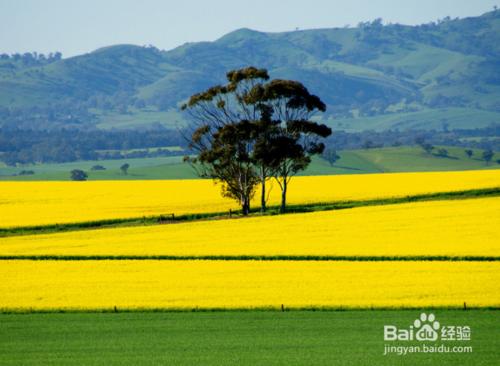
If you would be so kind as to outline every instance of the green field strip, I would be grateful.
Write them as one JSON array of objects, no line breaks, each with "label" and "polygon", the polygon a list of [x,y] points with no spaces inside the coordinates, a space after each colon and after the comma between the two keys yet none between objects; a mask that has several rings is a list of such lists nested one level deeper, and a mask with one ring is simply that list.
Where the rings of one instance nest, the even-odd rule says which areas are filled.
[{"label": "green field strip", "polygon": [[500,256],[424,256],[426,255],[418,256],[326,256],[304,255],[272,255],[268,256],[264,255],[202,255],[198,256],[194,255],[181,256],[169,255],[66,255],[0,255],[0,260],[26,260],[41,261],[45,260],[66,261],[115,260],[161,260],[168,261],[187,260],[210,261],[232,261],[236,260],[241,261],[346,261],[361,262],[384,261],[440,261],[444,262],[449,261],[453,262],[462,261],[466,261],[491,262],[500,261]]},{"label": "green field strip", "polygon": [[[222,219],[243,218],[240,210],[230,212],[222,212],[176,215],[168,214],[128,218],[102,220],[72,223],[46,225],[4,228],[0,228],[0,237],[40,234],[106,228],[169,224],[205,220]],[[500,196],[500,186],[491,188],[446,192],[438,192],[434,193],[375,199],[326,202],[292,205],[287,206],[286,214],[336,210],[370,206],[388,205],[415,202],[449,200],[469,199]],[[259,207],[252,209],[249,217],[279,214],[279,206],[275,205],[269,207],[266,213],[261,213]]]},{"label": "green field strip", "polygon": [[253,312],[299,312],[303,311],[312,312],[376,311],[404,311],[427,310],[451,310],[474,311],[496,311],[500,310],[500,304],[492,306],[470,306],[467,303],[454,306],[453,305],[433,306],[329,306],[307,306],[303,307],[289,306],[282,304],[268,306],[246,307],[151,307],[117,307],[117,306],[97,308],[0,308],[0,314],[27,314],[84,313],[169,313],[188,313],[193,312],[208,313]]},{"label": "green field strip", "polygon": [[[89,365],[175,365],[179,366],[204,365],[208,366],[237,365],[247,366],[260,365],[403,365],[496,365],[500,356],[498,341],[498,323],[500,316],[498,309],[477,309],[464,311],[460,309],[429,308],[373,310],[369,309],[289,309],[285,307],[284,312],[280,309],[248,310],[218,310],[198,309],[176,311],[168,309],[126,311],[121,309],[96,312],[57,311],[53,312],[16,312],[0,314],[2,329],[0,335],[1,365]],[[403,356],[395,353],[384,356],[383,326],[387,324],[405,328],[426,309],[434,314],[442,325],[469,325],[473,333],[469,342],[451,342],[452,345],[465,345],[473,347],[473,353],[414,353]],[[419,341],[401,343],[413,346]]]}]

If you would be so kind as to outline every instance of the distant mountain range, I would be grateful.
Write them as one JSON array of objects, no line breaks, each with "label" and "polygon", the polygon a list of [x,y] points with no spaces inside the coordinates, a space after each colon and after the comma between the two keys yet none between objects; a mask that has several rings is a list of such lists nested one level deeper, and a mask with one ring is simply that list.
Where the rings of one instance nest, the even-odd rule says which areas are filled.
[{"label": "distant mountain range", "polygon": [[265,33],[247,29],[236,30],[213,42],[188,43],[169,51],[161,51],[153,47],[122,45],[106,47],[84,55],[65,59],[55,56],[38,58],[31,55],[0,55],[0,126],[35,128],[77,127],[82,128],[149,128],[160,125],[170,127],[185,123],[177,106],[192,94],[217,83],[224,82],[225,73],[229,70],[250,65],[267,68],[271,77],[299,80],[329,105],[324,120],[338,129],[353,130],[479,128],[500,123],[500,11],[492,11],[481,16],[462,19],[447,19],[419,26],[385,25],[379,20],[361,24],[354,28],[319,29],[277,33]]}]

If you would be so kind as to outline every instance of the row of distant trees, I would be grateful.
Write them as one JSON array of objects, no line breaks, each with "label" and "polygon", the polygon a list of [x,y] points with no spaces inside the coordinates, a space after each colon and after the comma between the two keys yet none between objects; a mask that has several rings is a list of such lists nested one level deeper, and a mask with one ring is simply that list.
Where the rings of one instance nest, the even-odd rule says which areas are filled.
[{"label": "row of distant trees", "polygon": [[[484,161],[488,164],[490,163],[495,154],[492,150],[486,150],[482,152],[481,156]],[[474,151],[469,149],[466,149],[465,151],[466,155],[470,158],[472,158]]]},{"label": "row of distant trees", "polygon": [[22,54],[19,53],[9,54],[4,53],[0,54],[0,60],[7,61],[22,62],[26,66],[38,66],[43,65],[57,61],[62,60],[62,53],[58,52],[50,53],[46,55],[42,53],[32,52],[27,52]]},{"label": "row of distant trees", "polygon": [[[68,128],[64,129],[43,130],[0,127],[0,160],[11,166],[19,164],[65,162],[82,160],[117,159],[127,159],[143,157],[170,156],[183,153],[159,148],[152,150],[148,148],[167,146],[185,146],[186,142],[182,135],[186,135],[187,131],[168,130],[164,128],[157,128],[149,130],[121,130],[111,131]],[[388,146],[414,145],[416,139],[423,139],[432,146],[458,146],[469,149],[471,148],[496,151],[500,150],[500,139],[493,139],[492,136],[500,136],[500,123],[486,128],[465,130],[440,131],[436,130],[372,131],[351,132],[337,131],[325,140],[326,149],[346,150],[364,148],[376,148]],[[2,111],[0,107],[0,120],[3,120]],[[34,115],[39,112],[33,111]]]},{"label": "row of distant trees", "polygon": [[[431,144],[427,142],[424,138],[420,137],[416,137],[415,141],[428,155],[434,152],[436,156],[443,157],[448,157],[449,155],[448,150],[444,148],[437,148]],[[487,165],[491,162],[495,154],[493,150],[488,149],[481,152],[481,158],[485,161]],[[465,149],[464,151],[468,158],[472,158],[475,152],[471,149]]]},{"label": "row of distant trees", "polygon": [[500,150],[500,139],[491,137],[500,136],[500,124],[495,124],[485,128],[467,129],[439,130],[393,130],[377,131],[369,130],[357,132],[346,132],[339,129],[325,141],[325,146],[340,150],[377,148],[386,147],[408,146],[416,144],[420,144],[416,141],[424,141],[434,146],[452,146],[496,151]]},{"label": "row of distant trees", "polygon": [[[115,159],[177,155],[181,153],[164,149],[156,149],[150,151],[144,147],[178,146],[185,143],[179,131],[162,129],[139,131],[130,130],[114,131],[66,129],[56,130],[29,130],[0,128],[0,160],[11,166],[19,164],[68,162],[82,160]],[[125,151],[133,148],[134,151]]]},{"label": "row of distant trees", "polygon": [[312,155],[323,153],[325,146],[319,139],[329,137],[332,131],[325,125],[311,121],[311,117],[317,112],[324,112],[326,107],[319,97],[311,94],[300,82],[290,80],[270,79],[267,70],[251,67],[227,72],[227,84],[215,86],[203,92],[193,95],[182,108],[188,112],[194,122],[194,129],[188,138],[190,147],[196,154],[196,158],[186,157],[201,177],[209,177],[221,183],[223,195],[237,200],[241,206],[243,215],[250,213],[250,202],[258,186],[261,188],[261,211],[266,211],[267,194],[266,185],[268,179],[275,179],[281,190],[281,200],[280,213],[285,211],[288,188],[292,177],[309,165]]},{"label": "row of distant trees", "polygon": [[[83,170],[79,169],[75,169],[70,172],[70,179],[74,181],[86,181],[88,177],[88,173]],[[120,170],[124,175],[128,175],[128,169],[130,168],[130,164],[126,163],[120,166]],[[95,165],[90,169],[93,171],[103,171],[107,169],[103,166],[99,165]]]}]

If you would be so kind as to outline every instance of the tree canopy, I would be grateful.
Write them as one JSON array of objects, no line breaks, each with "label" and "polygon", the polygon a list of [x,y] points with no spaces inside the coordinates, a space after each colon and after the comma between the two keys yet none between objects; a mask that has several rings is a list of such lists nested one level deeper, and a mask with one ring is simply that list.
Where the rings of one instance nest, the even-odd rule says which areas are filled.
[{"label": "tree canopy", "polygon": [[76,181],[86,181],[88,177],[87,173],[82,170],[78,169],[75,169],[70,172],[70,176],[71,180]]}]

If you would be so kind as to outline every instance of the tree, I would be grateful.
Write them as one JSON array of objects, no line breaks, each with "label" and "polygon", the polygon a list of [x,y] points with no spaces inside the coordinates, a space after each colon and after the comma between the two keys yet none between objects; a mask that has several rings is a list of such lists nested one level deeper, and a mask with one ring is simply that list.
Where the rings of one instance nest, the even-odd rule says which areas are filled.
[{"label": "tree", "polygon": [[423,136],[417,136],[415,139],[415,143],[420,146],[424,144],[425,142],[425,137]]},{"label": "tree", "polygon": [[95,165],[91,167],[91,170],[94,171],[102,171],[107,169],[104,166],[100,165]]},{"label": "tree", "polygon": [[323,153],[322,155],[324,159],[330,163],[330,166],[333,166],[337,160],[338,161],[340,158],[340,156],[338,155],[336,150],[332,149],[326,149]]},{"label": "tree", "polygon": [[71,171],[71,175],[70,176],[71,180],[76,181],[86,181],[88,177],[87,173],[82,170],[78,169],[75,169]]},{"label": "tree", "polygon": [[470,158],[473,156],[473,150],[469,149],[466,149],[465,152],[469,159]]},{"label": "tree", "polygon": [[428,143],[423,143],[421,146],[421,147],[427,154],[431,154],[431,153],[434,148],[434,146]]},{"label": "tree", "polygon": [[486,163],[486,165],[489,165],[494,155],[494,152],[490,149],[483,151],[482,155],[483,159]]},{"label": "tree", "polygon": [[200,175],[211,177],[223,183],[223,194],[227,195],[231,190],[231,196],[237,197],[245,215],[255,184],[255,176],[261,182],[261,208],[265,211],[266,199],[266,181],[271,176],[277,180],[282,192],[281,212],[285,210],[287,188],[291,177],[311,163],[311,155],[321,153],[325,146],[317,141],[319,137],[325,137],[331,134],[331,128],[309,121],[314,112],[327,109],[324,104],[317,96],[310,94],[300,82],[276,79],[269,81],[267,70],[250,67],[227,72],[228,84],[216,86],[192,96],[182,109],[188,111],[197,125],[189,140],[190,147],[199,155],[194,159],[189,159],[197,168]]},{"label": "tree", "polygon": [[[244,215],[248,214],[250,207],[250,200],[254,193],[257,183],[255,177],[260,178],[262,188],[261,199],[261,207],[265,211],[266,203],[266,196],[265,185],[269,172],[268,167],[264,166],[266,159],[261,159],[254,154],[253,147],[257,143],[261,144],[264,134],[261,130],[264,126],[263,118],[266,114],[264,105],[260,103],[250,94],[252,89],[269,79],[267,70],[249,67],[244,69],[229,71],[226,76],[229,83],[212,87],[203,92],[191,96],[189,101],[181,107],[188,112],[195,124],[191,136],[187,138],[189,145],[197,154],[196,158],[186,158],[192,165],[200,176],[212,178],[222,184],[222,194],[237,199],[241,206]],[[238,136],[239,140],[235,140],[234,136]]]},{"label": "tree", "polygon": [[426,143],[425,138],[426,137],[420,136],[419,136],[415,138],[415,143],[421,147],[427,154],[430,154],[434,148],[430,143]]},{"label": "tree", "polygon": [[365,149],[370,149],[375,147],[375,145],[372,140],[367,140],[363,143],[362,148]]},{"label": "tree", "polygon": [[291,178],[310,164],[312,155],[321,154],[326,146],[318,139],[328,137],[333,131],[324,124],[319,124],[310,120],[317,111],[325,112],[326,107],[319,97],[310,93],[304,85],[296,81],[275,79],[263,85],[254,87],[250,92],[254,99],[266,106],[265,111],[269,116],[271,121],[269,137],[264,151],[269,157],[267,162],[273,171],[273,175],[281,188],[281,200],[280,213],[285,212],[288,187]]},{"label": "tree", "polygon": [[127,175],[128,174],[128,170],[130,166],[128,163],[123,164],[120,168],[120,169],[124,175]]},{"label": "tree", "polygon": [[437,152],[437,156],[442,157],[448,157],[448,150],[444,148],[439,148]]},{"label": "tree", "polygon": [[22,176],[25,175],[33,175],[36,173],[32,170],[24,170],[20,171],[18,175]]},{"label": "tree", "polygon": [[221,127],[213,134],[210,148],[200,151],[197,161],[203,165],[204,172],[203,175],[223,182],[222,191],[223,196],[235,199],[240,203],[243,215],[247,215],[250,211],[250,202],[254,194],[259,181],[259,177],[255,170],[251,154],[251,150],[253,126],[250,122],[245,121],[235,124],[229,124]]},{"label": "tree", "polygon": [[252,155],[253,161],[257,168],[261,186],[261,195],[260,199],[261,203],[261,212],[265,212],[267,199],[266,192],[266,185],[268,177],[273,176],[274,170],[274,162],[270,154],[269,145],[272,136],[276,134],[278,130],[277,122],[271,120],[270,109],[262,107],[263,109],[260,121],[254,122],[254,140],[253,153]]}]

